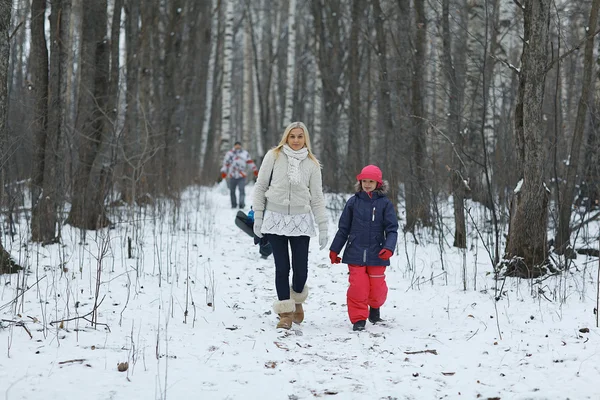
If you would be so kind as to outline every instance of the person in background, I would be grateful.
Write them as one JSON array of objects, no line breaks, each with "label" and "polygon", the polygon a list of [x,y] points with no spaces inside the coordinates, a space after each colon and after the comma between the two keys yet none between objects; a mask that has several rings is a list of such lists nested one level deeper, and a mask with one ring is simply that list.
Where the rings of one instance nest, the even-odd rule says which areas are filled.
[{"label": "person in background", "polygon": [[[320,250],[325,249],[328,241],[327,218],[322,187],[321,165],[311,151],[310,139],[307,127],[301,122],[293,122],[284,130],[280,143],[266,154],[262,163],[254,189],[253,203],[254,213],[254,233],[259,237],[265,236],[272,245],[275,267],[275,283],[278,299],[273,305],[274,312],[279,315],[278,328],[290,329],[293,323],[301,323],[304,319],[304,310],[302,305],[308,296],[308,288],[306,284],[308,276],[308,255],[310,238],[316,236],[315,221],[318,225]],[[291,287],[289,282],[290,268],[289,248],[291,248],[291,268],[293,272]]]},{"label": "person in background", "polygon": [[[243,209],[245,206],[245,188],[247,181],[247,172],[249,167],[251,168],[255,177],[258,175],[258,170],[254,162],[247,151],[243,149],[240,142],[236,141],[233,148],[227,152],[223,160],[223,164],[221,170],[221,179],[228,179],[228,186],[230,190],[231,207],[236,208],[239,204],[239,208]],[[239,203],[236,198],[236,187],[239,192]]]},{"label": "person in background", "polygon": [[[347,302],[348,314],[354,331],[364,331],[367,317],[372,324],[383,321],[380,316],[380,308],[386,301],[388,290],[385,279],[386,266],[390,265],[389,259],[393,255],[397,241],[398,220],[394,206],[386,194],[389,184],[382,179],[382,172],[376,165],[368,165],[357,175],[356,192],[347,202],[339,220],[338,230],[330,247],[330,259],[332,264],[343,263],[348,264],[349,272],[349,287],[347,293]],[[342,260],[338,255],[346,245]]]}]

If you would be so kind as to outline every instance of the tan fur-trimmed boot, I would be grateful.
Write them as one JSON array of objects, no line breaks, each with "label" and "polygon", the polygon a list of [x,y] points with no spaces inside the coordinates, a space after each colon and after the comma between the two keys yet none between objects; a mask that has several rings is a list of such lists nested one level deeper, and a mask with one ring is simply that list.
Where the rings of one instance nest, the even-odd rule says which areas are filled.
[{"label": "tan fur-trimmed boot", "polygon": [[286,300],[278,300],[274,302],[273,307],[274,312],[279,315],[280,319],[277,325],[277,328],[290,329],[292,325],[292,320],[293,314],[295,310],[295,301],[291,299]]},{"label": "tan fur-trimmed boot", "polygon": [[299,324],[304,321],[304,311],[302,305],[306,299],[308,294],[308,286],[305,285],[301,293],[295,292],[290,286],[290,295],[291,299],[295,301],[295,310],[293,314],[293,322]]}]

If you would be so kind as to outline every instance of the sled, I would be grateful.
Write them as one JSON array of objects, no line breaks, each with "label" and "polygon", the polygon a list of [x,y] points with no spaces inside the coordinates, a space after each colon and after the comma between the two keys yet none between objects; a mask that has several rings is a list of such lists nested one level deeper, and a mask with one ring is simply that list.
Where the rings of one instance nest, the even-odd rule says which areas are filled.
[{"label": "sled", "polygon": [[238,211],[236,215],[235,222],[236,226],[238,227],[249,236],[254,238],[254,243],[259,245],[259,252],[263,258],[267,258],[268,256],[272,254],[272,246],[265,237],[261,238],[257,237],[253,231],[254,220],[249,220],[247,214],[242,211]]}]

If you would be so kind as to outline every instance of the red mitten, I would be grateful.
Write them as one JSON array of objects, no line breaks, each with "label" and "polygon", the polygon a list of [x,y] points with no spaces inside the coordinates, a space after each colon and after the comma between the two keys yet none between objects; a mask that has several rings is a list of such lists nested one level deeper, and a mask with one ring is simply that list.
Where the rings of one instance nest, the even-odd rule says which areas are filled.
[{"label": "red mitten", "polygon": [[378,257],[383,260],[389,260],[389,259],[393,254],[393,252],[388,249],[383,248],[380,252],[379,251]]},{"label": "red mitten", "polygon": [[255,171],[253,172],[255,177],[259,176],[258,175],[258,171]]},{"label": "red mitten", "polygon": [[341,262],[341,259],[336,252],[330,250],[330,252],[329,256],[332,264],[337,264]]},{"label": "red mitten", "polygon": [[227,176],[228,175],[224,172],[222,172],[221,175],[222,179],[225,179]]}]

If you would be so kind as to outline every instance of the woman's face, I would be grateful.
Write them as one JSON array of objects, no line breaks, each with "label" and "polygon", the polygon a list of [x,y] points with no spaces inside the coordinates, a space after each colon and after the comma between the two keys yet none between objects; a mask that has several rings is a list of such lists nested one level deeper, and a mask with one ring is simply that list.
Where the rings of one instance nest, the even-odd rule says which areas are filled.
[{"label": "woman's face", "polygon": [[294,128],[288,133],[287,143],[289,147],[296,151],[302,149],[305,145],[305,139],[304,130],[301,128]]}]

